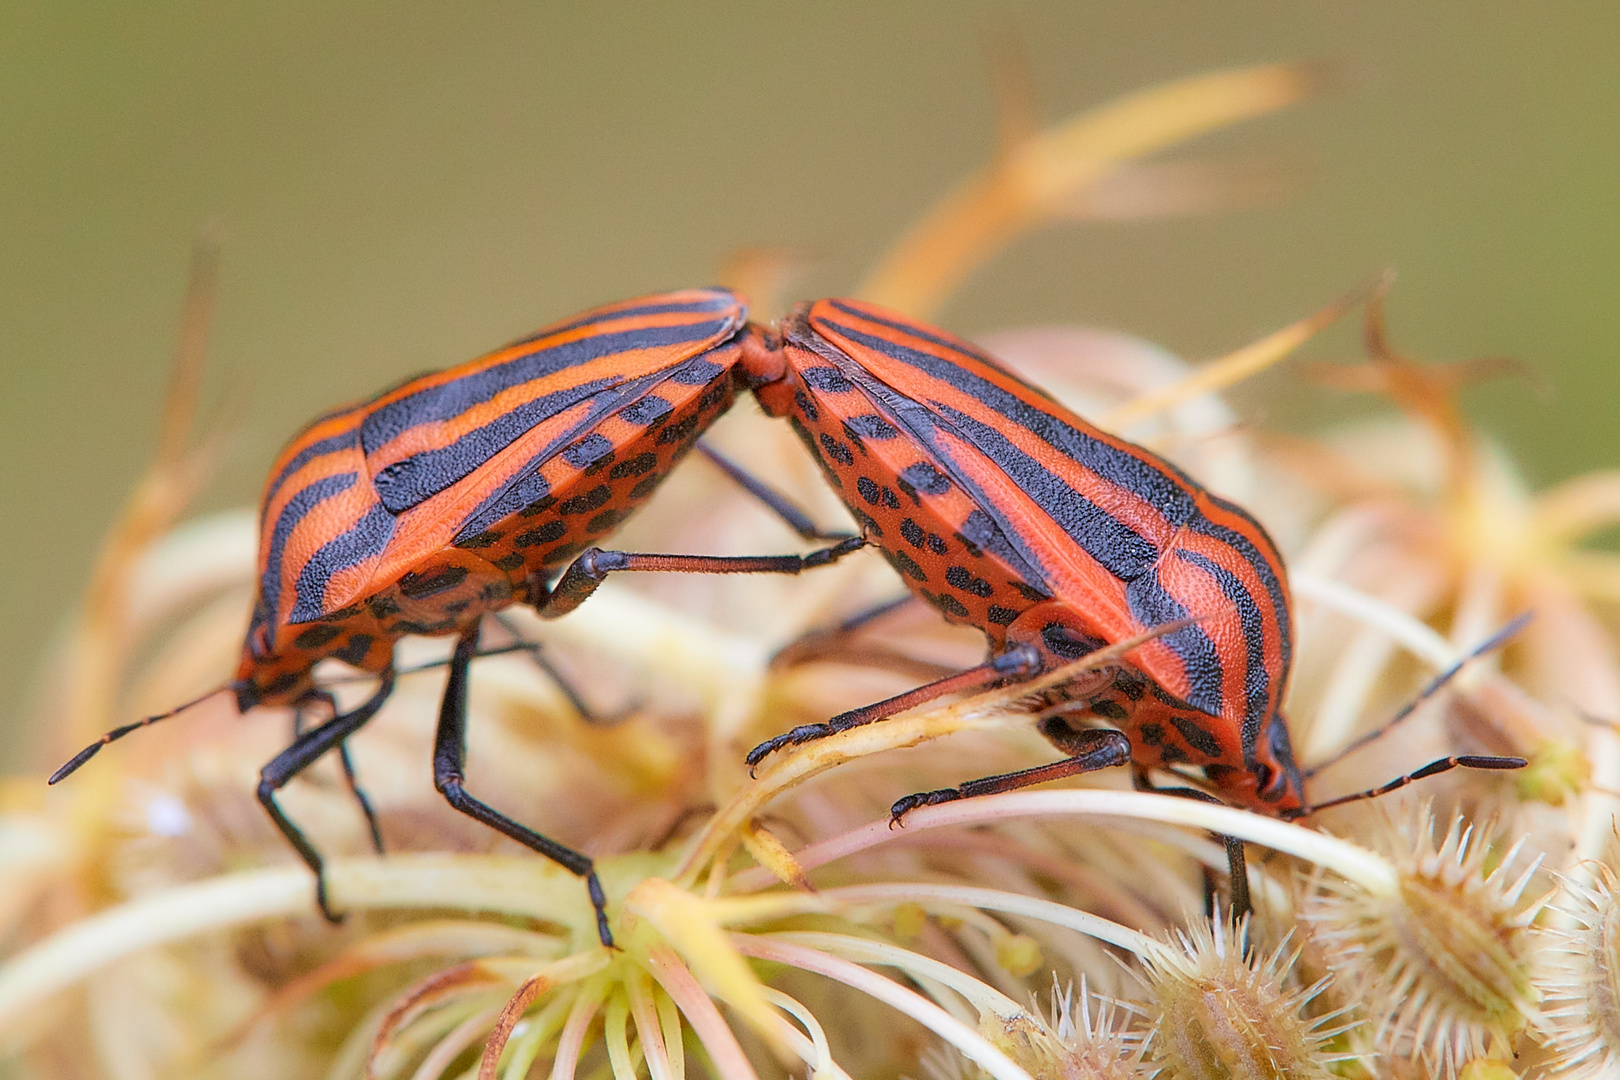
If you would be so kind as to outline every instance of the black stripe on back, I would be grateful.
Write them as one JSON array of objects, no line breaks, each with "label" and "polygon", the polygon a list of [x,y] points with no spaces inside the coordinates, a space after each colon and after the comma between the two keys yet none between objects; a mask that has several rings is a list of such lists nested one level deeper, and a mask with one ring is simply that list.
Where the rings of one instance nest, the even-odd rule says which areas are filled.
[{"label": "black stripe on back", "polygon": [[[1172,528],[1187,523],[1198,514],[1194,494],[1201,488],[1171,464],[1144,456],[1146,452],[1122,449],[1079,429],[991,381],[939,355],[906,347],[846,326],[828,322],[830,326],[853,341],[922,372],[970,396],[1112,484],[1135,495],[1159,510]],[[897,328],[913,334],[914,329],[898,324]],[[1051,400],[1036,390],[1037,397]],[[961,349],[947,343],[955,352]]]},{"label": "black stripe on back", "polygon": [[1252,768],[1259,731],[1269,710],[1270,677],[1264,662],[1265,636],[1263,615],[1258,604],[1238,577],[1202,553],[1179,548],[1175,553],[1177,558],[1202,570],[1214,579],[1227,599],[1238,612],[1245,641],[1246,665],[1244,684],[1245,708],[1242,730],[1242,748],[1245,764]]},{"label": "black stripe on back", "polygon": [[742,307],[737,295],[718,289],[708,299],[697,301],[683,301],[648,304],[605,312],[599,312],[561,324],[554,324],[532,334],[509,343],[508,348],[579,329],[583,327],[623,319],[673,313],[689,313],[697,315]]},{"label": "black stripe on back", "polygon": [[270,481],[261,505],[261,523],[263,511],[268,508],[287,479],[315,458],[351,449],[358,443],[358,425],[348,430],[307,445],[291,458],[287,463]]},{"label": "black stripe on back", "polygon": [[288,618],[289,623],[309,622],[325,614],[324,595],[328,582],[335,573],[358,564],[383,552],[393,534],[396,518],[379,504],[373,504],[352,527],[321,546],[300,572],[296,587],[295,605]]},{"label": "black stripe on back", "polygon": [[[972,514],[962,528],[965,538],[1001,559],[1014,574],[1033,587],[1049,592],[1050,588],[1042,563],[1015,528],[998,515],[987,494],[968,477],[939,438],[943,425],[940,416],[921,403],[900,394],[840,353],[834,361],[846,366],[845,374],[895,425],[911,433],[913,442],[924,448],[932,460],[928,464],[939,469],[950,482],[962,488],[975,505],[985,509],[977,522]],[[941,494],[950,488],[930,483],[913,485],[924,493]],[[902,477],[913,475],[916,465],[903,472]],[[958,439],[971,444],[971,440],[957,432]]]},{"label": "black stripe on back", "polygon": [[[1188,679],[1189,690],[1184,699],[1189,705],[1213,716],[1222,716],[1223,698],[1223,670],[1217,650],[1203,627],[1195,623],[1165,634],[1160,639],[1180,658]],[[1145,628],[1150,629],[1187,618],[1190,613],[1164,589],[1155,569],[1126,584],[1126,598],[1133,617]]]},{"label": "black stripe on back", "polygon": [[[496,522],[551,493],[549,485],[538,473],[540,467],[566,446],[598,424],[615,409],[627,412],[648,400],[648,395],[673,372],[685,369],[684,364],[617,387],[614,392],[601,394],[582,418],[537,452],[512,475],[505,485],[485,498],[462,523],[453,542],[457,543],[488,528]],[[707,363],[700,357],[690,359],[686,364]],[[664,415],[670,411],[669,403],[653,398],[664,405]]]},{"label": "black stripe on back", "polygon": [[604,379],[582,383],[530,400],[494,418],[490,423],[467,432],[449,445],[413,455],[381,468],[372,479],[380,500],[392,513],[401,514],[466,477],[531,429],[563,411],[593,398],[616,402],[620,397],[614,380]]},{"label": "black stripe on back", "polygon": [[643,327],[632,330],[601,334],[543,348],[439,385],[428,387],[369,412],[361,427],[362,444],[367,455],[415,425],[452,419],[474,406],[487,401],[502,391],[597,359],[632,350],[703,341],[724,334],[736,324],[729,318],[665,327]]},{"label": "black stripe on back", "polygon": [[[1007,440],[1001,432],[941,402],[928,403],[948,420],[965,441],[979,450],[1011,477],[1041,511],[1054,520],[1082,549],[1118,579],[1130,582],[1147,571],[1161,555],[1160,548],[1075,490],[1061,478]],[[1003,527],[1016,530],[1016,521],[1006,520],[1005,510],[993,506],[990,510],[1003,520]]]},{"label": "black stripe on back", "polygon": [[356,481],[358,474],[352,472],[320,478],[292,495],[280,513],[270,537],[265,558],[266,565],[260,585],[260,600],[271,614],[279,609],[285,548],[291,533],[310,511],[320,503],[349,489]]},{"label": "black stripe on back", "polygon": [[[1257,578],[1267,590],[1278,627],[1280,646],[1280,671],[1285,677],[1290,669],[1292,648],[1291,612],[1286,591],[1271,559],[1247,535],[1200,516],[1188,526],[1194,531],[1223,543],[1239,553],[1251,566]],[[1227,512],[1249,522],[1267,541],[1269,546],[1275,549],[1264,529],[1243,509],[1215,495],[1206,493],[1212,502]]]}]

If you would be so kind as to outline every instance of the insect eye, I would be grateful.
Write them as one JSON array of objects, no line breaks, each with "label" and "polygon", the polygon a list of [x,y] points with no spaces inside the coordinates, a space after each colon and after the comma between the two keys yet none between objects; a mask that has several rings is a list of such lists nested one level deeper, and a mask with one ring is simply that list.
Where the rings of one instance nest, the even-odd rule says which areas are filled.
[{"label": "insect eye", "polygon": [[1280,792],[1282,776],[1281,772],[1269,765],[1262,763],[1256,763],[1255,770],[1257,788],[1263,796],[1274,796]]}]

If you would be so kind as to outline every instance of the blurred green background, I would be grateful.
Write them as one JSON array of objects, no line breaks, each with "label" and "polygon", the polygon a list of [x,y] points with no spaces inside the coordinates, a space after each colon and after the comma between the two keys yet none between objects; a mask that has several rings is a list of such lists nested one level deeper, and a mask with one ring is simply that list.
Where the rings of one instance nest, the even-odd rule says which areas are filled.
[{"label": "blurred green background", "polygon": [[[1519,356],[1550,383],[1544,399],[1511,382],[1470,390],[1471,412],[1515,450],[1536,485],[1620,460],[1620,197],[1620,4],[1596,2],[1127,3],[802,0],[742,3],[80,3],[0,4],[0,421],[4,574],[0,588],[0,769],[19,761],[38,659],[75,604],[98,540],[151,452],[192,242],[206,220],[223,221],[226,238],[208,397],[241,419],[203,507],[249,504],[278,445],[312,414],[420,370],[458,362],[575,309],[637,293],[713,281],[722,256],[739,245],[788,244],[823,255],[801,292],[849,290],[876,256],[943,191],[984,162],[994,139],[984,39],[1010,29],[1025,43],[1045,121],[1168,78],[1263,59],[1329,59],[1347,75],[1340,91],[1192,148],[1283,161],[1301,177],[1296,194],[1276,204],[1203,218],[1054,228],[1022,242],[971,279],[941,320],[963,334],[1031,322],[1077,321],[1134,331],[1194,358],[1217,354],[1302,315],[1387,265],[1401,272],[1390,315],[1398,345],[1436,361],[1487,354]],[[1267,423],[1308,424],[1322,400],[1280,389]],[[1342,329],[1318,355],[1352,356],[1354,332]]]}]

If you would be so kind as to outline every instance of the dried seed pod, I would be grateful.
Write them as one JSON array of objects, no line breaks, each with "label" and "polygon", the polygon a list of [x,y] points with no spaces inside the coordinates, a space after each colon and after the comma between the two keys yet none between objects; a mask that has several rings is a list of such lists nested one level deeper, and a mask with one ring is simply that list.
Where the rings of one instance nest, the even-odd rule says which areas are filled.
[{"label": "dried seed pod", "polygon": [[1530,926],[1543,901],[1526,903],[1522,896],[1540,866],[1539,857],[1517,870],[1520,843],[1503,852],[1497,844],[1495,822],[1478,831],[1455,817],[1439,845],[1434,842],[1433,817],[1427,805],[1401,827],[1389,829],[1388,850],[1399,870],[1399,884],[1391,895],[1375,895],[1349,882],[1317,877],[1302,904],[1302,915],[1314,942],[1370,1022],[1361,1029],[1382,1056],[1423,1062],[1432,1072],[1449,1077],[1470,1060],[1507,1054],[1515,1036],[1537,1017],[1537,993],[1531,982],[1529,962],[1534,950]]}]

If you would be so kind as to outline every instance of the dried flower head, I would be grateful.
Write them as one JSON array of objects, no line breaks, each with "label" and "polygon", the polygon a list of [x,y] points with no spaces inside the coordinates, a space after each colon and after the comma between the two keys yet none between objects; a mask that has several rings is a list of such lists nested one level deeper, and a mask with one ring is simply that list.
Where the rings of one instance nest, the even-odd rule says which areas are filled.
[{"label": "dried flower head", "polygon": [[1543,903],[1524,898],[1542,859],[1520,860],[1521,844],[1502,850],[1495,822],[1478,829],[1457,816],[1437,845],[1432,812],[1428,807],[1388,828],[1383,846],[1399,870],[1394,890],[1370,891],[1345,880],[1321,876],[1312,878],[1300,910],[1310,935],[1347,993],[1371,1021],[1360,1041],[1387,1058],[1421,1060],[1449,1075],[1474,1058],[1511,1056],[1514,1038],[1538,1018],[1538,996],[1530,976],[1535,941],[1530,926]]},{"label": "dried flower head", "polygon": [[1616,901],[1616,873],[1608,864],[1599,864],[1590,886],[1566,879],[1552,907],[1553,920],[1543,931],[1545,944],[1540,955],[1536,982],[1543,996],[1549,1056],[1546,1075],[1561,1080],[1587,1080],[1620,1075],[1620,905]]}]

